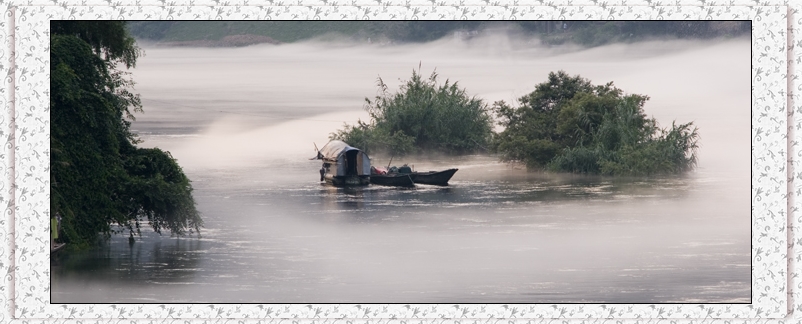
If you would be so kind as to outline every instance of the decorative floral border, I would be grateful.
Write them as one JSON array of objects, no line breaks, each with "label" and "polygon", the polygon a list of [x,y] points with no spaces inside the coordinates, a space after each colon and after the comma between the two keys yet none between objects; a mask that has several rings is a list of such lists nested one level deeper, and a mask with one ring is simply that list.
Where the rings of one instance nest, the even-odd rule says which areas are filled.
[{"label": "decorative floral border", "polygon": [[[518,6],[494,6],[492,1],[463,1],[460,6],[435,6],[432,1],[409,1],[397,6],[380,1],[258,1],[265,6],[254,6],[256,1],[198,1],[192,6],[175,6],[177,1],[140,1],[133,7],[121,6],[125,1],[83,1],[80,7],[69,7],[65,0],[38,4],[33,1],[12,5],[0,3],[7,15],[0,36],[5,45],[0,51],[0,71],[7,72],[1,100],[7,111],[0,115],[0,137],[6,140],[5,151],[0,151],[0,206],[6,214],[0,234],[5,244],[0,247],[0,273],[5,273],[1,301],[4,306],[0,321],[41,319],[45,321],[56,319],[139,319],[148,322],[163,319],[271,319],[362,320],[366,319],[451,320],[497,321],[501,319],[520,319],[586,321],[596,319],[686,320],[697,319],[778,319],[798,308],[799,273],[792,268],[796,260],[802,260],[802,254],[794,249],[795,243],[802,241],[792,235],[802,218],[794,213],[800,207],[787,195],[802,192],[802,181],[793,181],[802,174],[792,173],[800,160],[789,159],[800,139],[794,135],[793,113],[800,108],[795,92],[800,75],[793,61],[797,26],[789,30],[788,25],[799,11],[771,0],[777,7],[738,7],[728,0],[725,6],[678,6],[686,3],[655,1],[634,2],[637,5],[615,6],[629,1],[591,1],[583,6],[556,7],[553,1],[517,1]],[[452,304],[370,305],[343,304],[241,305],[224,304],[58,305],[49,303],[49,256],[48,243],[49,191],[49,72],[49,19],[458,19],[476,19],[673,19],[747,19],[753,21],[753,101],[752,138],[753,296],[751,305],[701,304],[655,305],[589,304],[520,304],[456,305]],[[743,1],[745,5],[755,5],[753,1]],[[790,78],[787,67],[793,68]],[[796,257],[787,260],[788,253]]]}]

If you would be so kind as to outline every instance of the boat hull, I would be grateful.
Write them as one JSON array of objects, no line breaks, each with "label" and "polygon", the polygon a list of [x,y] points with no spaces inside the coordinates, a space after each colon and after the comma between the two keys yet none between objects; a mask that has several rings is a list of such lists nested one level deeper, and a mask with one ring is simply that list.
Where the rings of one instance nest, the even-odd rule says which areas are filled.
[{"label": "boat hull", "polygon": [[365,175],[359,176],[332,176],[328,174],[324,175],[325,182],[336,186],[362,186],[370,184],[370,176]]},{"label": "boat hull", "polygon": [[443,186],[447,186],[448,182],[451,178],[459,169],[454,168],[442,171],[416,172],[410,174],[414,183],[419,184],[438,185]]},{"label": "boat hull", "polygon": [[410,174],[390,174],[386,175],[370,175],[370,183],[378,185],[390,186],[411,187],[415,185]]}]

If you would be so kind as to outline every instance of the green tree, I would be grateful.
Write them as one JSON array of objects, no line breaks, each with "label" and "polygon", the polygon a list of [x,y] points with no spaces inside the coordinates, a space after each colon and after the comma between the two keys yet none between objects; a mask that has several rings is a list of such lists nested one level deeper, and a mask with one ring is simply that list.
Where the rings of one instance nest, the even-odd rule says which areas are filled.
[{"label": "green tree", "polygon": [[504,161],[519,161],[531,169],[546,169],[555,171],[617,175],[626,174],[644,174],[677,173],[692,169],[695,165],[698,133],[692,123],[678,125],[674,124],[668,129],[659,129],[655,120],[646,116],[642,107],[649,98],[643,95],[625,94],[611,83],[594,86],[589,80],[560,71],[550,73],[547,81],[536,86],[534,91],[520,98],[518,107],[512,107],[502,101],[494,103],[494,109],[504,130],[494,137],[494,147]]},{"label": "green tree", "polygon": [[117,66],[133,67],[141,52],[126,31],[124,21],[52,21],[51,26],[51,98],[50,103],[51,125],[51,212],[62,216],[62,238],[79,248],[89,246],[98,234],[110,235],[115,224],[127,228],[132,235],[139,232],[141,222],[147,222],[158,232],[165,228],[177,234],[198,230],[202,223],[191,194],[192,188],[180,167],[168,153],[157,149],[142,149],[135,146],[139,141],[129,128],[132,112],[141,111],[140,97],[130,91],[134,83],[124,71],[117,70]]},{"label": "green tree", "polygon": [[392,154],[401,155],[416,152],[442,152],[456,154],[467,153],[481,150],[487,146],[492,134],[492,119],[487,105],[480,99],[468,96],[465,90],[460,88],[457,83],[451,83],[447,80],[442,84],[438,84],[436,72],[427,79],[422,78],[418,72],[413,70],[412,77],[401,86],[398,92],[390,94],[386,85],[379,77],[378,84],[381,93],[372,100],[366,98],[365,106],[371,119],[368,123],[360,121],[354,126],[348,125],[331,136],[332,139],[339,139],[368,151],[385,151]]}]

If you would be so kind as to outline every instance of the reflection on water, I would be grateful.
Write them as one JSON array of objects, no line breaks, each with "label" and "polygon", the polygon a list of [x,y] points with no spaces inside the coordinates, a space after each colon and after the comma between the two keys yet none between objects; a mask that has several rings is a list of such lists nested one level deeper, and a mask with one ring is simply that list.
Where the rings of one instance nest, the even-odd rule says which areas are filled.
[{"label": "reflection on water", "polygon": [[442,187],[419,185],[415,188],[401,188],[374,186],[370,187],[340,188],[322,185],[319,192],[311,190],[300,194],[311,196],[320,195],[324,207],[322,212],[362,211],[380,211],[393,207],[424,207],[453,208],[469,206],[484,208],[498,208],[504,206],[526,209],[528,204],[540,204],[544,203],[577,200],[584,202],[603,201],[612,202],[643,198],[681,198],[688,195],[689,187],[688,182],[673,178],[659,179],[646,179],[627,181],[619,179],[594,179],[590,177],[578,177],[570,181],[558,181],[521,179],[517,181],[452,181],[451,186]]},{"label": "reflection on water", "polygon": [[682,177],[630,179],[534,173],[513,169],[486,155],[467,158],[435,161],[429,163],[447,165],[464,164],[449,186],[337,188],[316,182],[317,164],[311,161],[284,166],[293,180],[271,181],[270,170],[260,168],[193,173],[197,200],[207,225],[201,238],[178,238],[148,233],[131,246],[124,236],[115,237],[94,252],[64,254],[53,262],[53,302],[88,302],[157,300],[175,302],[268,302],[291,303],[332,302],[450,302],[750,302],[750,271],[748,217],[741,227],[721,223],[733,218],[723,210],[748,215],[748,203],[730,201],[728,206],[716,206],[718,214],[707,209],[720,184],[700,180],[698,173]]},{"label": "reflection on water", "polygon": [[[205,223],[201,237],[176,238],[147,231],[131,246],[126,235],[114,236],[96,249],[79,253],[62,253],[52,261],[51,297],[54,303],[150,302],[155,303],[574,303],[751,302],[750,149],[750,43],[747,39],[705,43],[675,41],[618,45],[564,54],[539,48],[500,48],[496,55],[475,44],[441,42],[422,45],[379,47],[333,47],[313,43],[231,49],[148,49],[133,74],[146,107],[132,127],[143,136],[144,145],[169,150],[192,180],[195,199]],[[319,184],[319,162],[308,160],[334,130],[366,116],[360,109],[364,97],[375,95],[375,77],[380,74],[392,90],[398,78],[406,79],[423,58],[424,71],[429,66],[487,101],[511,100],[529,91],[557,66],[602,84],[613,80],[621,89],[651,96],[645,111],[662,123],[695,121],[702,138],[698,169],[684,176],[620,178],[528,172],[490,156],[395,158],[396,163],[410,163],[419,171],[460,168],[447,186],[337,188]],[[231,84],[206,75],[232,75]],[[386,165],[389,157],[373,156],[374,164]],[[669,53],[653,50],[656,45],[675,49]]]},{"label": "reflection on water", "polygon": [[[53,270],[66,277],[72,277],[96,280],[100,279],[118,281],[125,283],[146,283],[179,282],[191,280],[197,270],[198,263],[204,250],[202,241],[197,239],[163,240],[154,233],[146,232],[145,239],[141,240],[139,244],[130,244],[125,240],[108,240],[100,248],[84,253],[62,253],[59,258],[52,258],[51,263]],[[59,272],[67,269],[71,271]]]}]

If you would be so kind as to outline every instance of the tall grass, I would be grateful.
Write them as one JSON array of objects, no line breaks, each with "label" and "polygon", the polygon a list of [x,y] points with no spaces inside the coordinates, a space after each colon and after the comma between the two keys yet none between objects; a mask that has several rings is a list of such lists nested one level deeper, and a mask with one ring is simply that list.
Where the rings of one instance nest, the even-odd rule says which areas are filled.
[{"label": "tall grass", "polygon": [[377,81],[380,94],[373,99],[365,98],[365,109],[369,112],[370,122],[359,121],[356,125],[348,125],[331,135],[331,139],[339,139],[369,151],[383,151],[397,155],[413,153],[439,152],[453,154],[469,153],[484,149],[488,145],[492,132],[492,119],[487,105],[480,99],[468,95],[456,82],[452,83],[447,80],[441,84],[437,81],[438,75],[434,72],[425,80],[417,71],[413,70],[412,77],[400,86],[397,92],[391,94],[381,78]]}]

